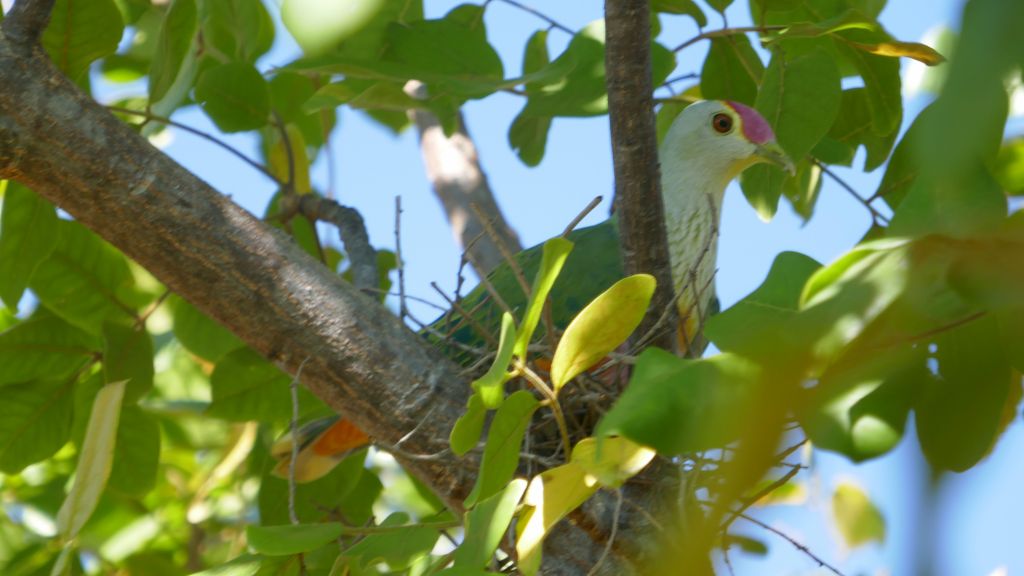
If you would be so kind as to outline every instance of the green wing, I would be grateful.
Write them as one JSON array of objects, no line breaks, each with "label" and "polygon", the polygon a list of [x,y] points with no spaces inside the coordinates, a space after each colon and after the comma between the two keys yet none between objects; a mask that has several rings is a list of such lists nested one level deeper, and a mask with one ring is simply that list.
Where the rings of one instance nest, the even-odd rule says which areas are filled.
[{"label": "green wing", "polygon": [[[597,225],[573,231],[568,237],[575,245],[549,295],[554,325],[562,330],[582,308],[624,275],[616,220],[613,218]],[[453,310],[431,323],[428,337],[444,350],[447,355],[464,364],[475,360],[476,356],[466,351],[465,346],[486,349],[490,347],[481,332],[485,331],[496,337],[499,332],[502,310],[491,298],[485,286],[481,284],[460,301],[460,308],[472,317],[472,322]],[[518,325],[527,304],[527,298],[509,265],[505,262],[488,276],[490,283],[512,310]],[[542,244],[524,250],[514,258],[531,284],[541,262]],[[544,327],[540,326],[534,339],[543,334]]]}]

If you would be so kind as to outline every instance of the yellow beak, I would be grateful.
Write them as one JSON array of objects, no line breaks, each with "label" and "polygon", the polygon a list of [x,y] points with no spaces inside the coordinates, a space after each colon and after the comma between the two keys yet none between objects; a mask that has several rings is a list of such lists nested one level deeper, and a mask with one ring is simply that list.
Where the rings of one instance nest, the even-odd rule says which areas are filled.
[{"label": "yellow beak", "polygon": [[789,158],[776,141],[773,140],[768,142],[758,145],[755,151],[755,156],[764,162],[776,165],[786,171],[791,175],[795,175],[796,171],[793,161]]}]

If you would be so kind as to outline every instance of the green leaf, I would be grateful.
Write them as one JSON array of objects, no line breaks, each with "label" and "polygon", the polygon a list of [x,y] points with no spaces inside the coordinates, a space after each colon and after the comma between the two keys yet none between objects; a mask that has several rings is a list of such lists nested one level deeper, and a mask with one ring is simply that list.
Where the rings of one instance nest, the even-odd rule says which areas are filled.
[{"label": "green leaf", "polygon": [[327,523],[287,525],[279,526],[262,526],[250,525],[246,527],[246,538],[248,543],[256,552],[271,556],[291,555],[311,551],[340,537],[343,531],[343,525],[337,521]]},{"label": "green leaf", "polygon": [[797,214],[805,221],[809,220],[812,214],[822,186],[822,171],[820,167],[810,162],[801,162],[797,167],[795,176],[784,180],[782,184],[782,193],[790,203]]},{"label": "green leaf", "polygon": [[597,425],[595,436],[622,435],[640,444],[652,447],[664,455],[675,455],[721,447],[736,439],[750,409],[749,402],[760,375],[758,366],[742,357],[726,353],[699,360],[685,360],[659,349],[651,348],[644,351],[638,359],[628,387]]},{"label": "green leaf", "polygon": [[204,71],[196,83],[195,96],[206,113],[222,131],[231,133],[259,128],[266,124],[270,111],[270,98],[267,83],[256,69],[250,63],[234,62],[217,66]]},{"label": "green leaf", "polygon": [[293,124],[299,128],[306,142],[312,146],[318,147],[322,145],[326,134],[333,128],[336,116],[333,110],[322,110],[311,114],[306,112],[303,106],[313,95],[317,87],[312,77],[287,71],[279,71],[268,83],[272,108],[287,124]]},{"label": "green leaf", "polygon": [[589,484],[591,478],[601,487],[618,488],[648,465],[655,455],[655,451],[620,437],[610,438],[585,438],[574,446],[570,460],[586,471]]},{"label": "green leaf", "polygon": [[546,144],[552,121],[551,117],[541,116],[528,116],[520,113],[513,121],[510,127],[508,137],[510,146],[524,164],[531,167],[539,165],[544,155],[546,148]]},{"label": "green leaf", "polygon": [[530,421],[540,402],[528,391],[521,390],[510,395],[497,411],[489,429],[480,468],[480,472],[475,486],[465,502],[466,507],[470,508],[480,501],[497,493],[507,485],[513,476],[519,461],[521,445]]},{"label": "green leaf", "polygon": [[461,544],[455,552],[452,560],[455,567],[486,567],[489,563],[508,528],[513,518],[517,506],[527,487],[527,481],[522,479],[514,479],[500,492],[481,501],[465,514],[464,530],[465,536]]},{"label": "green leaf", "polygon": [[107,382],[126,380],[125,402],[129,404],[134,403],[152,388],[154,371],[153,362],[153,346],[151,338],[144,328],[138,329],[118,324],[105,323],[103,327],[104,345],[103,361],[104,377]]},{"label": "green leaf", "polygon": [[711,6],[717,11],[724,14],[725,10],[732,4],[733,0],[707,0],[707,3]]},{"label": "green leaf", "polygon": [[551,369],[552,384],[556,393],[568,382],[603,359],[625,341],[636,328],[646,313],[656,286],[655,277],[645,274],[637,274],[620,280],[588,304],[573,320],[565,330],[554,354]]},{"label": "green leaf", "polygon": [[43,316],[19,323],[0,334],[0,385],[37,379],[42,380],[58,379],[71,373],[85,364],[101,347],[101,343],[94,337],[66,323],[59,318]]},{"label": "green leaf", "polygon": [[[347,520],[358,525],[364,524],[372,515],[371,508],[382,487],[373,472],[364,468],[367,449],[362,449],[352,453],[325,476],[315,481],[296,485],[295,492],[295,511],[299,519],[304,522],[329,521],[331,514],[328,510],[341,509]],[[270,471],[274,465],[271,461],[260,480],[258,503],[261,522],[267,525],[289,523],[289,493],[287,480],[271,475]]]},{"label": "green leaf", "polygon": [[573,243],[565,238],[558,237],[551,239],[544,243],[541,264],[533,283],[529,301],[517,335],[513,354],[520,358],[525,358],[527,349],[540,318],[543,307],[548,295],[573,247]]},{"label": "green leaf", "polygon": [[701,88],[702,96],[707,99],[732,100],[754,106],[758,93],[758,88],[765,70],[764,65],[750,43],[749,39],[745,34],[718,38],[713,38],[701,72]]},{"label": "green leaf", "polygon": [[274,38],[274,24],[268,12],[260,0],[221,0],[214,2],[203,2],[203,38],[206,43],[222,54],[238,61],[253,63],[260,56],[269,50]]},{"label": "green leaf", "polygon": [[57,0],[50,14],[49,22],[42,36],[43,47],[57,66],[71,79],[77,81],[88,68],[90,63],[115,52],[123,34],[124,26],[120,12],[113,0],[91,0],[84,2],[69,0]]},{"label": "green leaf", "polygon": [[1000,150],[993,169],[993,175],[1007,194],[1012,196],[1017,195],[1024,195],[1024,137],[1017,137],[1005,142]]},{"label": "green leaf", "polygon": [[[851,62],[863,79],[865,93],[872,120],[871,131],[878,136],[890,136],[898,132],[902,118],[902,100],[900,62],[896,59],[869,54],[852,47],[849,41],[835,43],[840,53],[846,60]],[[874,38],[885,35],[880,33],[857,35],[857,37]]]},{"label": "green leaf", "polygon": [[106,384],[98,393],[94,402],[77,464],[75,481],[57,515],[57,529],[59,534],[68,540],[74,539],[94,511],[105,486],[111,469],[122,399],[124,391],[124,382]]},{"label": "green leaf", "polygon": [[479,440],[484,426],[487,411],[479,395],[474,393],[467,402],[467,411],[457,419],[449,438],[452,451],[458,456],[462,456],[475,447]]},{"label": "green leaf", "polygon": [[876,43],[862,43],[849,41],[850,45],[859,50],[876,55],[895,58],[906,57],[919,61],[929,66],[935,66],[945,62],[945,58],[934,49],[921,43],[890,40]]},{"label": "green leaf", "polygon": [[247,554],[235,558],[221,565],[205,570],[191,574],[190,576],[256,576],[264,565],[264,559],[259,556]]},{"label": "green leaf", "polygon": [[357,79],[347,79],[342,81],[322,86],[303,106],[303,110],[309,113],[346,104],[351,108],[371,110],[385,110],[401,112],[425,107],[425,103],[406,94],[400,82],[386,81],[368,82]]},{"label": "green leaf", "polygon": [[925,178],[918,179],[910,188],[894,214],[887,235],[913,237],[936,233],[957,236],[968,236],[990,230],[998,226],[1006,216],[1008,208],[1006,198],[999,185],[984,166],[979,164],[974,171],[958,174],[958,178],[948,178],[940,180]]},{"label": "green leaf", "polygon": [[388,3],[384,0],[351,0],[342,10],[331,0],[284,0],[281,6],[281,17],[285,26],[306,54],[321,54],[360,32],[364,27],[368,26]]},{"label": "green leaf", "polygon": [[570,463],[545,471],[531,479],[524,501],[524,508],[516,525],[516,549],[518,557],[518,567],[522,573],[528,576],[536,575],[540,569],[542,542],[553,527],[570,512],[578,507],[597,491],[600,486],[595,482],[587,482],[587,471],[577,463]]},{"label": "green leaf", "polygon": [[923,451],[932,467],[962,472],[974,466],[992,447],[1001,427],[1000,422],[1011,384],[1019,385],[1019,375],[1015,378],[1000,345],[996,318],[985,316],[940,334],[935,340],[938,375],[923,392],[916,407],[917,432]]},{"label": "green leaf", "polygon": [[123,494],[140,497],[151,491],[156,484],[159,470],[161,447],[160,427],[155,417],[137,406],[125,406],[121,410],[114,455],[110,477],[108,481],[109,488]]},{"label": "green leaf", "polygon": [[73,408],[73,396],[70,383],[64,380],[48,381],[36,381],[5,387],[3,391],[3,401],[0,405],[0,471],[9,474],[17,474],[27,466],[51,456],[70,439]]},{"label": "green leaf", "polygon": [[[547,42],[549,30],[538,30],[532,34],[525,45],[523,59],[523,76],[525,77],[536,74],[548,67],[551,63]],[[544,82],[526,82],[524,88],[529,92],[543,88]]]},{"label": "green leaf", "polygon": [[149,75],[149,95],[151,103],[161,101],[169,92],[182,72],[188,68],[186,61],[191,59],[192,45],[198,30],[198,15],[195,0],[172,0],[159,31],[151,68]]},{"label": "green leaf", "polygon": [[[707,25],[707,19],[705,15],[698,5],[692,0],[653,0],[651,3],[651,9],[656,12],[690,16],[694,19],[699,27],[703,27]],[[712,3],[713,7],[720,12],[724,10],[717,5],[728,5],[733,0],[715,0]]]},{"label": "green leaf", "polygon": [[384,527],[404,527],[393,531],[369,535],[359,542],[346,550],[346,555],[362,558],[362,565],[367,566],[382,560],[393,570],[405,570],[416,559],[429,553],[438,539],[437,529],[412,525],[404,528],[409,523],[409,516],[403,512],[395,512],[388,516],[379,526]]},{"label": "green leaf", "polygon": [[168,302],[172,314],[175,336],[182,345],[192,353],[211,362],[216,362],[228,352],[244,346],[242,342],[219,323],[204,314],[176,295],[172,295]]},{"label": "green leaf", "polygon": [[805,344],[803,335],[790,328],[799,310],[800,297],[805,283],[822,265],[807,256],[793,252],[783,252],[777,256],[764,282],[756,290],[728,309],[710,318],[704,328],[704,335],[721,350],[756,358],[770,359],[787,357],[799,351]]},{"label": "green leaf", "polygon": [[0,220],[0,297],[9,309],[15,311],[25,289],[38,265],[47,259],[56,247],[58,240],[58,228],[56,212],[54,206],[17,182],[9,182],[3,195],[2,212]]},{"label": "green leaf", "polygon": [[876,540],[881,544],[885,543],[886,530],[885,521],[881,513],[860,488],[850,483],[843,483],[838,486],[832,497],[832,512],[837,526],[846,546],[852,549]]},{"label": "green leaf", "polygon": [[513,354],[513,347],[516,342],[516,331],[514,321],[510,313],[504,312],[502,318],[499,345],[492,365],[486,373],[470,384],[486,409],[494,409],[500,406],[504,398],[504,385],[511,377],[508,370]]},{"label": "green leaf", "polygon": [[537,93],[531,93],[522,114],[534,116],[590,116],[604,114],[607,110],[607,96],[605,88],[604,53],[604,24],[602,20],[590,24],[576,34],[563,53],[556,58],[552,65],[572,68],[565,76],[564,82],[548,87]]},{"label": "green leaf", "polygon": [[[820,48],[802,52],[790,51],[784,47],[776,50],[765,73],[755,106],[773,127],[778,141],[789,157],[797,161],[802,160],[828,131],[835,121],[841,102],[840,75],[834,59],[827,50]],[[741,178],[744,194],[763,219],[769,219],[775,214],[784,176],[780,168],[761,165],[747,170]]]},{"label": "green leaf", "polygon": [[[878,117],[873,115],[869,101],[871,96],[866,88],[855,88],[843,91],[841,110],[827,137],[814,149],[814,155],[827,163],[851,165],[856,148],[863,145],[867,153],[864,165],[864,171],[871,171],[884,163],[896,140],[898,124],[887,136],[880,136],[872,129],[873,123]],[[829,158],[819,153],[830,139],[845,148],[840,158]],[[896,95],[900,94],[897,86]]]},{"label": "green leaf", "polygon": [[[292,415],[290,386],[291,378],[249,347],[237,349],[223,356],[217,364],[210,378],[212,400],[207,413],[211,416],[232,421],[245,421],[249,420],[281,422],[287,421]],[[300,416],[318,410],[323,404],[304,387],[299,387]]]},{"label": "green leaf", "polygon": [[105,320],[124,321],[134,320],[135,305],[143,303],[135,290],[133,275],[123,254],[79,223],[60,219],[58,223],[59,241],[49,258],[38,266],[30,282],[30,287],[44,305],[58,315],[75,325],[96,334],[100,333]]}]

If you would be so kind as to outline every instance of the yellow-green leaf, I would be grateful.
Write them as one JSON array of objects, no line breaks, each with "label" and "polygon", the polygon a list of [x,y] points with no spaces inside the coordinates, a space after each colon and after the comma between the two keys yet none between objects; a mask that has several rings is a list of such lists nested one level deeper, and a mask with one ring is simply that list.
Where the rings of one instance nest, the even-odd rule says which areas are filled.
[{"label": "yellow-green leaf", "polygon": [[584,468],[573,461],[564,465],[545,471],[531,480],[524,501],[524,508],[516,527],[516,545],[520,571],[528,576],[537,574],[540,566],[542,542],[554,525],[570,512],[579,506],[598,490],[599,486]]},{"label": "yellow-green leaf", "polygon": [[920,43],[912,42],[890,41],[875,43],[860,43],[847,40],[849,44],[863,51],[878,55],[892,57],[907,57],[921,62],[929,66],[934,66],[945,62],[946,58],[929,46]]},{"label": "yellow-green leaf", "polygon": [[66,539],[71,539],[76,536],[94,511],[105,486],[111,469],[122,400],[125,388],[125,380],[108,384],[100,390],[94,402],[76,470],[75,482],[59,511],[57,517],[58,532]]},{"label": "yellow-green leaf", "polygon": [[487,411],[482,402],[479,394],[472,394],[467,402],[467,411],[458,418],[450,434],[449,441],[452,450],[457,456],[462,456],[474,447],[479,441]]},{"label": "yellow-green leaf", "polygon": [[850,483],[842,483],[834,492],[832,500],[832,509],[836,524],[846,545],[852,549],[872,541],[883,543],[885,539],[885,521],[881,513],[860,488]]},{"label": "yellow-green leaf", "polygon": [[656,452],[653,450],[622,437],[600,438],[590,438],[582,439],[573,449],[571,460],[587,471],[587,482],[594,481],[602,487],[617,488],[644,468],[653,458]]},{"label": "yellow-green leaf", "polygon": [[568,255],[573,247],[573,243],[565,238],[558,237],[548,240],[543,247],[541,266],[534,281],[529,302],[521,324],[513,354],[521,358],[525,357],[526,350],[538,322],[546,299]]},{"label": "yellow-green leaf", "polygon": [[501,405],[504,398],[503,386],[510,377],[507,369],[513,354],[513,346],[516,341],[516,331],[513,318],[509,313],[505,312],[502,317],[502,323],[498,351],[488,372],[473,382],[472,387],[480,397],[484,406],[489,409],[494,409]]},{"label": "yellow-green leaf", "polygon": [[637,274],[618,281],[584,308],[573,320],[566,329],[554,355],[551,372],[553,384],[556,392],[566,383],[579,374],[594,365],[626,340],[639,324],[647,310],[656,285],[655,278],[646,274]]}]

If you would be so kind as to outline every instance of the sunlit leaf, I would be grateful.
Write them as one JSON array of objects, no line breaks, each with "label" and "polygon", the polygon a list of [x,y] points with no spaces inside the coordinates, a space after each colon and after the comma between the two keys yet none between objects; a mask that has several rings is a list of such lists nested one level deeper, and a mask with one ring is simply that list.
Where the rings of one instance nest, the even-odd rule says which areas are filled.
[{"label": "sunlit leaf", "polygon": [[531,479],[524,501],[524,509],[516,526],[516,550],[518,554],[519,568],[524,574],[531,576],[538,573],[541,559],[541,544],[552,528],[556,524],[566,515],[584,502],[600,488],[595,482],[586,480],[587,471],[577,463],[571,462],[546,471]]},{"label": "sunlit leaf", "polygon": [[334,522],[328,523],[286,525],[278,526],[262,526],[250,525],[246,527],[246,538],[249,545],[258,553],[274,556],[296,554],[312,550],[341,536],[343,529],[342,523]]},{"label": "sunlit leaf", "polygon": [[[417,558],[430,552],[439,536],[437,529],[412,525],[401,529],[370,535],[346,550],[346,554],[362,558],[362,564],[366,566],[383,560],[393,570],[404,570]],[[410,519],[405,512],[395,512],[387,517],[379,526],[386,527],[408,526]]]},{"label": "sunlit leaf", "polygon": [[151,338],[145,330],[112,323],[105,323],[103,327],[104,346],[103,359],[104,377],[107,382],[126,380],[125,403],[134,403],[152,388],[154,371],[153,362],[153,346]]},{"label": "sunlit leaf", "polygon": [[51,316],[31,319],[17,324],[0,334],[0,385],[38,379],[43,380],[56,379],[67,375],[84,365],[87,360],[99,351],[102,345],[98,339],[66,323],[60,319]]},{"label": "sunlit leaf", "polygon": [[274,23],[262,1],[258,0],[220,0],[215,2],[204,2],[202,6],[204,10],[203,27],[204,40],[221,53],[237,60],[252,63],[261,55],[269,50],[274,38]]},{"label": "sunlit leaf", "polygon": [[368,25],[387,2],[383,0],[354,0],[341,7],[329,0],[285,0],[281,5],[281,17],[285,26],[307,54],[317,54],[325,52],[357,33],[364,27]]},{"label": "sunlit leaf", "polygon": [[473,381],[471,385],[485,408],[494,409],[500,406],[504,398],[504,385],[510,377],[509,368],[516,342],[516,333],[515,324],[511,314],[505,312],[502,316],[502,322],[498,348],[494,359],[488,371],[481,377]]},{"label": "sunlit leaf", "polygon": [[[255,420],[283,422],[288,420],[292,414],[290,386],[291,378],[250,348],[239,348],[223,356],[217,364],[210,378],[212,401],[208,410],[210,416],[235,421]],[[320,410],[323,402],[316,398],[304,387],[299,387],[299,416]]]},{"label": "sunlit leaf", "polygon": [[70,439],[73,404],[72,384],[64,380],[34,381],[3,388],[3,402],[0,402],[0,470],[7,474],[16,474],[28,465],[42,460],[52,455]]},{"label": "sunlit leaf", "polygon": [[637,444],[625,438],[618,437],[604,438],[591,438],[580,440],[573,448],[571,462],[576,463],[587,472],[589,482],[591,478],[601,487],[618,488],[648,465],[656,454],[653,450]]},{"label": "sunlit leaf", "polygon": [[465,537],[454,555],[453,560],[455,567],[474,567],[479,568],[487,566],[512,521],[517,506],[527,487],[527,481],[523,479],[514,479],[500,492],[477,503],[465,516],[464,530]]},{"label": "sunlit leaf", "polygon": [[566,259],[573,248],[573,243],[567,239],[558,237],[550,239],[544,244],[541,264],[532,286],[529,302],[520,325],[516,340],[513,354],[521,358],[525,358],[527,349],[540,318],[543,307],[548,295],[558,276]]},{"label": "sunlit leaf", "polygon": [[701,90],[704,98],[736,101],[753,106],[757,97],[759,84],[765,69],[761,60],[751,45],[748,37],[743,35],[713,38],[701,72]]},{"label": "sunlit leaf", "polygon": [[76,472],[76,479],[57,515],[57,528],[59,533],[67,539],[75,538],[95,509],[106,483],[111,470],[122,399],[125,387],[125,382],[109,383],[101,389],[94,402],[84,440],[81,447]]},{"label": "sunlit leaf", "polygon": [[462,456],[477,445],[482,432],[487,412],[478,394],[472,394],[467,402],[466,412],[458,418],[450,434],[449,441],[453,452],[458,456]]},{"label": "sunlit leaf", "polygon": [[619,281],[587,305],[573,320],[565,330],[554,354],[551,369],[552,382],[556,393],[569,381],[601,360],[623,343],[636,328],[645,315],[656,286],[654,277],[646,274],[637,274]]},{"label": "sunlit leaf", "polygon": [[921,62],[929,66],[934,66],[945,62],[945,58],[931,47],[920,43],[895,41],[878,42],[880,43],[862,43],[849,41],[849,44],[860,50],[873,54],[890,57],[907,57]]},{"label": "sunlit leaf", "polygon": [[837,526],[846,546],[850,548],[855,548],[873,541],[884,544],[886,535],[885,520],[881,513],[860,488],[850,483],[843,483],[838,486],[832,496],[832,512]]},{"label": "sunlit leaf", "polygon": [[3,195],[2,212],[0,219],[0,297],[9,309],[15,310],[37,266],[49,256],[55,248],[58,240],[57,218],[54,206],[17,182],[9,182]]},{"label": "sunlit leaf", "polygon": [[235,558],[221,565],[205,570],[191,574],[191,576],[255,576],[264,565],[264,559],[259,556],[246,554]]},{"label": "sunlit leaf", "polygon": [[189,68],[188,62],[191,58],[192,44],[198,29],[198,13],[195,0],[172,0],[158,34],[156,47],[152,60],[152,65],[149,75],[149,96],[151,103],[163,100],[184,70]]},{"label": "sunlit leaf", "polygon": [[172,313],[175,337],[190,352],[209,361],[216,362],[226,353],[242,346],[242,342],[219,323],[210,318],[176,295],[172,295],[168,300]]},{"label": "sunlit leaf", "polygon": [[488,431],[484,452],[477,481],[465,504],[468,508],[502,490],[513,477],[520,458],[520,451],[524,436],[531,419],[540,404],[529,391],[521,390],[510,395],[497,411]]},{"label": "sunlit leaf", "polygon": [[113,0],[92,0],[85,2],[77,2],[73,0],[57,0],[50,12],[49,22],[42,36],[42,43],[53,62],[70,78],[77,81],[93,61],[113,53],[120,42],[124,26],[120,12]]}]

